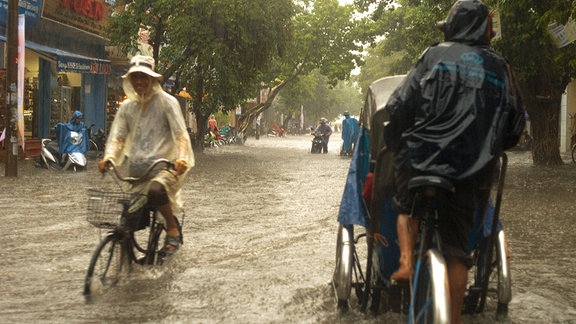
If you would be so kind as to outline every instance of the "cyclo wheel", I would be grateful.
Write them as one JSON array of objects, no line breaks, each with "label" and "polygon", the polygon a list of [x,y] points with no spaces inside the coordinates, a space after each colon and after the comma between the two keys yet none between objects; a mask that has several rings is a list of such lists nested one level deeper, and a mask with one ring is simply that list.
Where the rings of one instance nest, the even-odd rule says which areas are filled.
[{"label": "cyclo wheel", "polygon": [[423,258],[416,261],[414,276],[411,289],[411,297],[410,308],[408,316],[408,323],[450,323],[451,314],[450,309],[449,288],[446,265],[443,257],[437,250],[431,249],[425,253]]},{"label": "cyclo wheel", "polygon": [[481,245],[478,256],[477,264],[474,275],[474,286],[477,291],[472,290],[467,298],[465,306],[468,312],[479,313],[483,312],[489,297],[491,296],[495,297],[497,304],[496,315],[498,320],[506,317],[508,312],[508,305],[511,300],[511,280],[508,257],[506,249],[506,238],[503,230],[500,230],[494,238],[484,240]]},{"label": "cyclo wheel", "polygon": [[86,275],[83,294],[88,301],[94,294],[101,294],[111,287],[115,286],[120,280],[124,273],[129,271],[130,264],[128,252],[122,239],[119,235],[113,234],[105,237],[100,243],[92,256]]},{"label": "cyclo wheel", "polygon": [[574,144],[573,146],[572,144],[571,154],[573,163],[576,163],[576,144]]},{"label": "cyclo wheel", "polygon": [[333,275],[332,282],[337,301],[337,311],[344,312],[348,311],[352,285],[352,276],[354,257],[353,252],[354,246],[353,248],[354,241],[350,232],[346,226],[340,224],[338,230],[336,248],[336,263]]}]

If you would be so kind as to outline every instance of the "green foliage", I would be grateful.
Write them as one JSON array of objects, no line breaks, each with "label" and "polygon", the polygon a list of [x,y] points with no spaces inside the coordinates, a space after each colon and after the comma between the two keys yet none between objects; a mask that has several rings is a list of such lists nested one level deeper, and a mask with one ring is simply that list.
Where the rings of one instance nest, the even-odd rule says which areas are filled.
[{"label": "green foliage", "polygon": [[[568,83],[576,74],[576,69],[572,68],[576,55],[573,44],[560,49],[555,46],[548,31],[548,24],[552,22],[566,24],[572,10],[573,1],[558,0],[540,1],[524,1],[503,1],[497,5],[494,1],[486,1],[499,10],[502,22],[502,31],[503,37],[500,41],[494,42],[493,46],[509,59],[521,83],[527,92],[535,91],[540,94],[551,91],[558,91],[562,92]],[[535,55],[525,55],[531,52]]]},{"label": "green foliage", "polygon": [[[267,80],[271,88],[269,101],[251,109],[240,118],[241,125],[240,129],[245,128],[256,115],[268,108],[277,94],[284,90],[287,85],[292,83],[316,70],[326,77],[327,84],[332,87],[336,85],[339,80],[346,80],[350,78],[350,73],[354,68],[363,64],[363,44],[373,39],[373,32],[372,25],[363,18],[355,18],[353,5],[340,6],[337,0],[317,0],[315,1],[298,1],[294,15],[291,21],[293,29],[286,51],[287,55],[273,62],[269,73],[263,75],[263,80]],[[324,102],[313,105],[317,107],[332,107],[330,103]]]},{"label": "green foliage", "polygon": [[122,47],[127,52],[136,49],[136,39],[139,26],[150,30],[150,43],[154,48],[159,70],[164,74],[164,78],[175,77],[178,85],[187,87],[195,99],[195,109],[202,114],[208,114],[219,109],[234,109],[237,104],[253,94],[259,81],[259,76],[267,69],[272,57],[282,55],[285,51],[285,44],[290,33],[290,19],[293,12],[291,0],[266,1],[262,0],[163,0],[159,1],[143,0],[131,1],[127,8],[112,18],[108,29],[111,42]]},{"label": "green foliage", "polygon": [[[548,31],[548,25],[552,22],[566,24],[571,15],[575,19],[576,1],[570,0],[485,0],[486,5],[498,9],[501,20],[502,38],[491,45],[510,61],[522,89],[525,106],[531,116],[534,142],[533,153],[535,164],[556,164],[561,163],[558,146],[558,132],[560,99],[567,85],[576,75],[576,52],[574,43],[559,49],[555,46]],[[373,16],[378,24],[383,41],[374,50],[370,51],[367,61],[370,65],[362,69],[368,72],[368,77],[363,77],[362,85],[369,84],[371,75],[376,78],[378,70],[391,74],[405,71],[415,64],[420,55],[426,48],[434,43],[442,40],[442,34],[434,28],[435,21],[444,19],[454,1],[450,0],[397,0],[394,7],[389,0],[356,0],[357,4],[366,9],[369,4],[378,7]]]},{"label": "green foliage", "polygon": [[360,88],[365,92],[365,91],[372,82],[386,76],[402,74],[406,74],[411,67],[411,61],[408,60],[409,57],[405,51],[394,51],[390,52],[386,55],[383,54],[383,46],[384,42],[380,42],[375,47],[368,49],[366,57],[366,63],[362,69],[362,73],[358,76]]},{"label": "green foliage", "polygon": [[[381,10],[376,12],[373,16],[376,20],[377,30],[382,41],[377,44],[375,48],[370,51],[367,61],[371,61],[370,66],[366,66],[369,75],[373,75],[373,79],[365,78],[364,86],[377,79],[384,76],[407,73],[412,67],[426,48],[443,40],[443,34],[435,27],[437,22],[443,20],[452,4],[453,0],[424,0],[420,1],[402,0],[395,1],[396,5],[392,6],[391,1],[365,0],[363,2],[377,5]],[[377,69],[381,69],[383,73],[378,73]]]},{"label": "green foliage", "polygon": [[272,104],[272,108],[278,113],[282,113],[286,116],[299,116],[300,112],[300,107],[304,105],[305,121],[317,120],[321,117],[325,117],[331,120],[336,118],[347,110],[352,114],[358,115],[362,106],[363,102],[362,96],[354,84],[348,81],[341,81],[334,87],[329,84],[327,77],[322,75],[318,69],[309,74],[301,77],[296,81],[287,86]]}]

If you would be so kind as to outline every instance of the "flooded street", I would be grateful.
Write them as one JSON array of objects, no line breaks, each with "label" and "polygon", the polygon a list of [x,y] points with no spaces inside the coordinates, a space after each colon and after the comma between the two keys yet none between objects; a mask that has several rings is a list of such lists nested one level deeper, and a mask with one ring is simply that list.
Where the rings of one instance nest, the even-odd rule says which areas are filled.
[{"label": "flooded street", "polygon": [[[184,246],[167,264],[158,268],[138,268],[114,290],[87,304],[82,295],[83,282],[91,255],[99,240],[100,232],[85,221],[86,189],[111,182],[111,177],[100,178],[93,161],[88,172],[76,173],[51,171],[35,168],[33,161],[20,161],[18,178],[4,178],[4,166],[0,163],[0,261],[0,323],[348,323],[405,322],[405,317],[397,314],[371,315],[354,311],[344,316],[338,316],[330,282],[334,265],[338,209],[350,160],[339,157],[340,133],[335,133],[331,139],[328,155],[309,154],[311,136],[263,137],[258,141],[250,138],[246,144],[207,149],[196,157],[196,165],[183,189],[186,215],[183,226]],[[510,245],[513,295],[507,323],[576,323],[575,226],[576,205],[573,200],[576,166],[571,163],[552,169],[533,167],[528,152],[511,152],[501,215]],[[493,323],[492,308],[487,314],[464,317],[468,323]]]}]

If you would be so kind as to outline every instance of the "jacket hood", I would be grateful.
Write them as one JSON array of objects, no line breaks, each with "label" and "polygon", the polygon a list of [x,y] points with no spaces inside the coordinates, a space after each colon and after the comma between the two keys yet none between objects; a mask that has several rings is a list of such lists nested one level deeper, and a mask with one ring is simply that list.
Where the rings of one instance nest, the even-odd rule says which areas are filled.
[{"label": "jacket hood", "polygon": [[72,124],[75,123],[75,122],[78,118],[83,116],[82,112],[81,112],[77,110],[75,111],[74,111],[71,118],[69,122]]},{"label": "jacket hood", "polygon": [[491,33],[486,32],[488,28],[492,29],[491,22],[489,18],[489,10],[487,6],[479,0],[458,0],[452,7],[445,21],[440,25],[444,33],[446,41],[450,41],[472,45],[480,44],[483,45],[488,45],[491,38]]}]

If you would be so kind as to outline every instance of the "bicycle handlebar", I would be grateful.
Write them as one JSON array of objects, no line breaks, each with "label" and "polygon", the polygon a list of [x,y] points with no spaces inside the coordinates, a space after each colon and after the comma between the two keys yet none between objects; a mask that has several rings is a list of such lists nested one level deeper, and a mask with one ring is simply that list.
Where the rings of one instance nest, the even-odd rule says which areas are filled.
[{"label": "bicycle handlebar", "polygon": [[119,172],[115,162],[111,160],[107,160],[105,166],[105,171],[109,170],[113,170],[114,174],[119,180],[131,183],[136,182],[143,178],[147,177],[157,166],[161,164],[165,164],[167,169],[168,168],[174,169],[174,163],[167,159],[162,158],[154,161],[148,168],[143,175],[137,178],[135,177],[130,177],[124,176]]}]

